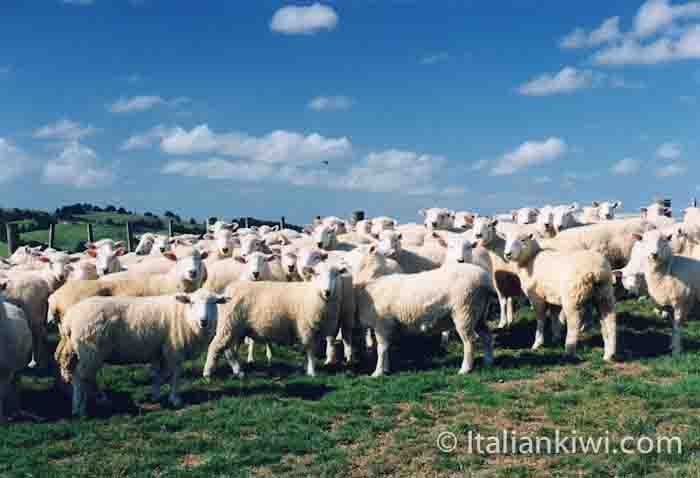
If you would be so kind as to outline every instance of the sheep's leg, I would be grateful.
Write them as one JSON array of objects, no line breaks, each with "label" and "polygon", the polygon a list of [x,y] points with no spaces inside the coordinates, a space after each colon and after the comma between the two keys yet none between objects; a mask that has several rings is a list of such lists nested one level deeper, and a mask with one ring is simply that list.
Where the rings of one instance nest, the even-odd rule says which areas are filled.
[{"label": "sheep's leg", "polygon": [[217,360],[222,351],[226,348],[229,342],[229,337],[224,337],[216,336],[212,341],[209,346],[206,360],[205,365],[203,372],[203,377],[209,379],[211,376]]},{"label": "sheep's leg", "polygon": [[38,329],[38,327],[32,327],[32,355],[30,363],[28,365],[29,368],[35,368],[39,367],[43,362],[44,353],[45,347],[45,342],[42,333]]},{"label": "sheep's leg", "polygon": [[371,328],[367,328],[366,330],[365,339],[365,345],[368,350],[372,350],[374,348],[375,344],[373,333]]},{"label": "sheep's leg", "polygon": [[557,317],[551,317],[551,326],[553,342],[558,343],[562,340],[562,327],[566,322],[566,316],[564,310],[562,309]]},{"label": "sheep's leg", "polygon": [[325,365],[330,365],[335,363],[337,359],[335,344],[335,337],[330,336],[326,338],[326,356]]},{"label": "sheep's leg", "polygon": [[572,307],[564,307],[567,323],[567,331],[565,343],[565,350],[567,355],[571,356],[575,356],[580,329],[581,317],[581,310],[574,306]]},{"label": "sheep's leg", "polygon": [[450,338],[451,332],[450,330],[446,330],[441,333],[441,343],[442,347],[448,347]]},{"label": "sheep's leg", "polygon": [[227,361],[232,370],[232,373],[239,378],[243,378],[245,374],[241,369],[241,365],[240,365],[236,351],[231,347],[230,347],[225,350],[224,354]]},{"label": "sheep's leg", "polygon": [[266,342],[265,344],[266,350],[267,365],[270,366],[272,365],[272,352],[270,344]]},{"label": "sheep's leg", "polygon": [[498,297],[500,309],[500,319],[497,328],[505,328],[508,324],[508,315],[507,317],[508,309],[507,298],[503,297],[499,292]]},{"label": "sheep's leg", "polygon": [[514,298],[509,296],[506,300],[506,309],[507,323],[509,327],[514,321],[514,315],[515,317],[514,308]]},{"label": "sheep's leg", "polygon": [[86,405],[87,399],[84,386],[80,378],[75,373],[72,378],[72,415],[77,416],[86,416]]},{"label": "sheep's leg", "polygon": [[306,372],[308,376],[312,377],[316,377],[316,358],[314,354],[313,347],[311,345],[307,347],[306,353],[307,359],[307,363]]},{"label": "sheep's leg", "polygon": [[672,354],[675,359],[680,356],[682,352],[682,342],[681,329],[682,323],[686,320],[687,313],[684,307],[680,306],[674,308],[673,321],[672,338],[671,342],[672,346]]},{"label": "sheep's leg", "polygon": [[458,373],[461,375],[469,373],[472,369],[474,360],[473,350],[473,346],[471,338],[467,330],[462,327],[457,327],[457,331],[463,344],[463,361],[460,369]]},{"label": "sheep's leg", "polygon": [[248,350],[247,361],[249,364],[254,362],[254,352],[255,342],[252,338],[248,337],[245,337],[245,342],[248,346]]},{"label": "sheep's leg", "polygon": [[5,421],[4,414],[4,408],[5,402],[4,398],[5,398],[9,391],[10,385],[10,377],[0,377],[0,423],[3,423]]},{"label": "sheep's leg", "polygon": [[532,350],[536,350],[540,348],[544,343],[544,332],[546,317],[546,304],[543,302],[534,302],[533,305],[535,309],[535,313],[537,321],[535,340],[531,348]]},{"label": "sheep's leg", "polygon": [[617,318],[614,309],[614,299],[611,292],[609,296],[603,299],[598,305],[598,310],[601,317],[601,329],[604,342],[604,355],[603,357],[605,361],[613,361],[616,353],[617,335],[617,327],[616,322]]},{"label": "sheep's leg", "polygon": [[389,341],[382,333],[375,331],[377,346],[377,361],[375,370],[371,377],[379,377],[385,374],[384,373],[389,371]]},{"label": "sheep's leg", "polygon": [[151,388],[151,399],[154,401],[160,401],[160,393],[162,381],[162,378],[160,366],[160,362],[152,363],[151,374],[152,381]]},{"label": "sheep's leg", "polygon": [[478,334],[484,346],[484,364],[488,366],[492,365],[494,360],[493,355],[493,341],[490,329],[489,328],[485,321],[479,321],[475,328],[476,333]]},{"label": "sheep's leg", "polygon": [[342,338],[344,353],[344,357],[346,364],[351,364],[354,359],[354,354],[352,338],[352,325],[343,323],[341,326],[341,330]]},{"label": "sheep's leg", "polygon": [[170,378],[170,391],[168,399],[170,404],[174,407],[178,408],[182,406],[182,400],[177,393],[178,377],[180,369],[180,365],[176,365],[172,370]]}]

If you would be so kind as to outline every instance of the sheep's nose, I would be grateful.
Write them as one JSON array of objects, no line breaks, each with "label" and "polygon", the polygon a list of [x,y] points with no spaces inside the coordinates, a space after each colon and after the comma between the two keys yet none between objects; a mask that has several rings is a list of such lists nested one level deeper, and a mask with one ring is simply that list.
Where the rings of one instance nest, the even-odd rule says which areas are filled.
[{"label": "sheep's nose", "polygon": [[650,254],[650,257],[655,260],[658,258],[658,253],[654,252]]},{"label": "sheep's nose", "polygon": [[324,290],[323,293],[322,292],[324,298],[326,299],[330,298],[331,294],[329,290]]},{"label": "sheep's nose", "polygon": [[200,326],[203,328],[207,328],[208,326],[208,321],[205,319],[200,319]]},{"label": "sheep's nose", "polygon": [[258,272],[253,272],[252,275],[255,280],[258,280],[259,279],[260,273]]},{"label": "sheep's nose", "polygon": [[323,244],[322,242],[317,242],[316,244],[318,248],[322,248]]},{"label": "sheep's nose", "polygon": [[436,222],[431,222],[431,226],[433,227],[437,227],[438,225],[438,223]]},{"label": "sheep's nose", "polygon": [[289,272],[292,273],[296,270],[294,269],[296,269],[294,265],[290,265],[288,268]]},{"label": "sheep's nose", "polygon": [[165,252],[166,250],[166,248],[164,247],[160,247],[160,252]]},{"label": "sheep's nose", "polygon": [[457,262],[461,264],[465,263],[465,259],[463,258],[459,258],[458,260],[457,258]]},{"label": "sheep's nose", "polygon": [[512,253],[510,252],[506,252],[504,255],[506,259],[510,259],[512,257]]},{"label": "sheep's nose", "polygon": [[110,271],[106,268],[105,268],[101,270],[102,275],[107,275],[109,272]]},{"label": "sheep's nose", "polygon": [[224,254],[228,254],[229,252],[229,248],[222,248],[222,253]]}]

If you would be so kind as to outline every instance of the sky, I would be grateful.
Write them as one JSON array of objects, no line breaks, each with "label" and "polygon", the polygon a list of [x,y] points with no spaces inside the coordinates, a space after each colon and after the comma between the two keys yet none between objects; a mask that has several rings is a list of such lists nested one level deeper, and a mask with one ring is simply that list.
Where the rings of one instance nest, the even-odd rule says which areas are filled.
[{"label": "sky", "polygon": [[364,210],[368,216],[391,215],[403,221],[417,221],[419,208],[443,207],[489,214],[526,206],[621,199],[624,211],[636,211],[657,196],[672,199],[677,210],[700,194],[698,170],[700,111],[700,2],[614,0],[581,2],[549,0],[474,1],[464,0],[341,0],[325,2],[120,0],[2,0],[0,10],[0,207],[52,209],[73,202],[120,205],[135,211],[161,213],[169,209],[189,218],[254,216],[306,224],[315,215],[348,217],[353,210]]}]

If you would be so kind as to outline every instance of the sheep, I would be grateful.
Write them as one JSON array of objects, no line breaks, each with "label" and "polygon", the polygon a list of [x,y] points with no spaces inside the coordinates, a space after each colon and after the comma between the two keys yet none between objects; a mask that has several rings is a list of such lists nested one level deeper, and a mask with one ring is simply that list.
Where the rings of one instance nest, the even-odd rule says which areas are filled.
[{"label": "sheep", "polygon": [[19,246],[13,253],[9,258],[9,262],[13,265],[17,265],[35,262],[41,254],[42,250],[41,246],[34,247],[24,246]]},{"label": "sheep", "polygon": [[222,260],[210,266],[207,271],[208,275],[207,280],[202,287],[213,292],[219,292],[223,290],[232,283],[241,280],[285,281],[286,276],[279,262],[279,256],[275,255],[268,255],[258,252],[254,252],[246,256],[237,256],[233,258]]},{"label": "sheep", "polygon": [[150,254],[156,239],[155,235],[151,233],[146,233],[141,236],[136,238],[139,242],[137,246],[133,252],[137,255],[146,255]]},{"label": "sheep", "polygon": [[87,254],[91,257],[95,259],[95,264],[98,275],[101,277],[109,274],[121,272],[123,269],[119,257],[124,256],[127,252],[122,241],[116,242],[109,240],[104,240],[92,244],[88,244]]},{"label": "sheep", "polygon": [[95,387],[98,372],[104,364],[153,364],[152,399],[158,400],[160,396],[161,381],[170,377],[170,390],[168,401],[174,407],[182,407],[182,401],[177,392],[178,379],[184,361],[198,356],[207,346],[213,334],[218,316],[218,306],[226,303],[228,298],[203,290],[188,294],[180,293],[173,296],[138,298],[93,297],[78,304],[68,312],[66,323],[70,324],[66,332],[67,342],[57,357],[63,378],[71,383],[73,388],[72,414],[81,416],[86,414],[87,399]]},{"label": "sheep", "polygon": [[[17,381],[17,373],[24,368],[29,360],[32,350],[32,335],[25,312],[19,307],[8,302],[0,294],[0,422],[4,421],[5,411],[5,404],[7,397],[11,395]],[[4,290],[6,284],[0,286]]]},{"label": "sheep", "polygon": [[439,229],[446,230],[453,228],[454,222],[454,212],[444,208],[429,208],[419,210],[420,215],[424,216],[424,226],[430,231]]},{"label": "sheep", "polygon": [[387,230],[395,230],[398,225],[398,221],[390,217],[384,216],[381,216],[370,219],[370,234],[375,237],[379,237],[381,232]]},{"label": "sheep", "polygon": [[235,375],[242,375],[241,369],[236,357],[238,349],[245,336],[256,340],[279,342],[289,342],[296,338],[301,342],[305,350],[307,359],[306,373],[310,376],[316,376],[316,359],[314,347],[325,337],[335,334],[337,327],[336,309],[338,301],[336,287],[338,277],[346,271],[322,262],[315,267],[313,279],[309,283],[242,282],[230,285],[226,290],[226,295],[231,297],[231,301],[221,309],[215,337],[210,343],[203,374],[204,378],[210,378],[220,352],[225,350],[225,356]]},{"label": "sheep", "polygon": [[553,229],[556,234],[564,230],[584,226],[585,224],[577,219],[574,214],[576,212],[580,210],[578,203],[572,203],[574,204],[557,206],[552,209],[553,219]]},{"label": "sheep", "polygon": [[465,231],[471,229],[475,218],[478,217],[478,214],[466,211],[459,211],[454,213],[453,228]]},{"label": "sheep", "polygon": [[229,223],[219,220],[214,223],[208,226],[208,231],[215,234],[222,229],[226,229],[230,230],[234,232],[239,229],[239,224],[235,222]]},{"label": "sheep", "polygon": [[530,224],[534,224],[540,211],[536,208],[526,207],[511,211],[512,220],[517,224],[522,225]]},{"label": "sheep", "polygon": [[498,220],[487,217],[480,217],[475,220],[471,233],[472,245],[472,262],[486,270],[491,276],[493,286],[497,293],[500,309],[500,319],[497,327],[501,328],[511,325],[515,317],[513,303],[514,299],[522,295],[521,284],[518,276],[510,265],[503,257],[505,246],[505,240],[497,234]]},{"label": "sheep", "polygon": [[328,226],[334,228],[338,235],[345,234],[349,232],[349,228],[346,221],[345,221],[340,218],[333,216],[329,216],[321,219],[321,225]]},{"label": "sheep", "polygon": [[488,314],[491,296],[495,296],[489,275],[482,268],[468,263],[471,249],[469,241],[463,236],[454,236],[445,262],[439,269],[415,274],[393,274],[378,278],[356,287],[357,319],[363,326],[374,329],[377,339],[377,363],[372,377],[378,377],[389,371],[389,348],[392,340],[400,328],[415,332],[442,331],[447,328],[447,321],[450,316],[463,344],[463,361],[459,373],[468,373],[473,368],[472,336],[475,331],[483,340],[485,347],[485,364],[491,364],[493,360],[491,335],[485,323]]},{"label": "sheep", "polygon": [[562,252],[542,249],[534,234],[526,236],[513,235],[506,238],[504,258],[512,264],[520,280],[522,289],[534,307],[537,320],[536,336],[532,349],[537,350],[544,342],[544,325],[547,304],[561,306],[559,321],[553,320],[554,335],[559,336],[560,324],[567,323],[567,332],[565,345],[567,354],[575,356],[580,326],[581,310],[587,302],[592,301],[598,310],[601,318],[601,327],[604,344],[604,360],[609,361],[614,360],[617,333],[612,268],[606,258],[601,254],[590,251]]},{"label": "sheep", "polygon": [[625,266],[629,260],[635,240],[633,234],[641,234],[656,227],[651,223],[643,220],[636,220],[614,221],[589,225],[560,232],[555,238],[542,241],[543,246],[562,252],[570,252],[582,250],[594,251],[604,255],[613,268],[619,269]]},{"label": "sheep", "polygon": [[78,260],[78,262],[74,263],[71,268],[71,271],[68,276],[67,281],[84,280],[97,280],[98,278],[97,269],[95,264],[91,262],[82,260]]},{"label": "sheep", "polygon": [[241,241],[237,236],[228,229],[221,228],[215,233],[208,233],[203,236],[204,240],[199,243],[198,247],[203,250],[209,250],[211,253],[214,249],[215,254],[210,254],[209,261],[214,261],[232,256],[235,247],[241,247]]},{"label": "sheep", "polygon": [[581,218],[583,223],[592,223],[602,221],[614,220],[615,215],[615,210],[621,207],[623,204],[619,201],[612,202],[608,201],[603,202],[593,201],[591,206],[582,208],[582,214]]},{"label": "sheep", "polygon": [[693,306],[700,300],[700,261],[683,256],[672,254],[670,241],[673,235],[656,230],[652,230],[636,237],[641,241],[644,260],[644,277],[649,295],[660,307],[673,307],[672,353],[675,358],[682,353],[681,327]]}]

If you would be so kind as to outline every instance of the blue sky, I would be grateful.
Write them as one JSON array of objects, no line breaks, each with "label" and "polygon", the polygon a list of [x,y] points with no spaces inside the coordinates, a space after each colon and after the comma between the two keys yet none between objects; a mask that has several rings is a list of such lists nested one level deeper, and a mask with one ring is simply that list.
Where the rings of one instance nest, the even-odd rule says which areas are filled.
[{"label": "blue sky", "polygon": [[637,209],[657,194],[672,198],[676,206],[685,206],[698,191],[697,166],[700,93],[700,3],[662,0],[573,2],[522,0],[504,2],[379,0],[351,0],[326,2],[113,0],[6,0],[0,6],[0,176],[3,193],[2,207],[52,208],[70,202],[114,203],[139,211],[175,210],[186,216],[281,216],[302,224],[315,214],[347,216],[354,208],[415,221],[418,208],[438,206],[491,213],[515,207],[569,201],[621,199],[626,210]]}]

